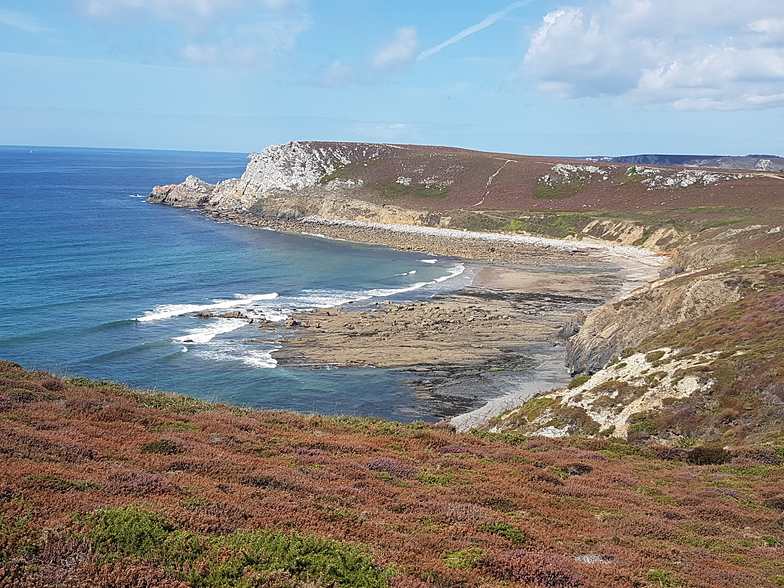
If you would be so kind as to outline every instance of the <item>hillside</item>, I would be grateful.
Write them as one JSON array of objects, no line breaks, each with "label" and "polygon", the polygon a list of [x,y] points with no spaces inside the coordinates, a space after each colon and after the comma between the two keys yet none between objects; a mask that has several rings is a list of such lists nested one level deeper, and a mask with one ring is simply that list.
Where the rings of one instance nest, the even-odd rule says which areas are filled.
[{"label": "hillside", "polygon": [[782,445],[677,450],[658,446],[642,450],[617,439],[550,440],[519,435],[463,435],[444,427],[419,423],[405,425],[369,418],[306,416],[214,405],[166,393],[135,391],[117,383],[61,378],[0,361],[0,453],[0,586],[26,587],[345,586],[438,587],[449,586],[614,587],[774,587],[784,582]]},{"label": "hillside", "polygon": [[[253,154],[244,176],[211,185],[190,176],[183,184],[154,188],[149,201],[198,208],[213,217],[280,229],[313,232],[507,264],[489,267],[513,273],[521,260],[549,265],[558,256],[584,264],[579,291],[569,292],[586,307],[562,325],[557,336],[569,339],[565,361],[576,377],[567,387],[540,395],[466,435],[449,426],[251,410],[81,378],[63,378],[0,360],[0,586],[5,587],[369,587],[412,588],[474,587],[767,588],[784,585],[784,363],[784,249],[781,174],[768,171],[722,171],[608,162],[565,161],[432,147],[358,144],[292,143]],[[590,251],[618,245],[644,246],[668,257],[659,279],[598,307],[599,277],[590,285]],[[384,306],[392,321],[400,313],[425,316],[410,333],[445,331],[452,344],[478,306],[474,300],[456,309],[443,302]],[[535,286],[547,291],[483,294],[535,315],[540,300],[552,305],[550,276]],[[506,310],[485,316],[474,334],[486,340],[491,325],[504,325],[505,348],[525,322]],[[425,231],[414,236],[382,229],[388,224],[491,232],[488,239],[459,239]],[[554,237],[572,242],[560,247],[495,239],[495,235]],[[351,338],[358,329],[326,311],[307,318],[318,331],[334,318]]]},{"label": "hillside", "polygon": [[708,206],[742,206],[752,200],[757,207],[779,206],[780,187],[784,174],[766,171],[697,169],[585,161],[479,152],[447,147],[350,143],[295,142],[269,147],[260,153],[251,154],[247,170],[240,179],[230,179],[213,186],[193,180],[178,190],[155,190],[150,201],[221,208],[274,207],[275,196],[304,194],[312,200],[317,195],[356,199],[379,205],[434,212],[453,211],[555,211],[606,210],[626,212]]},{"label": "hillside", "polygon": [[[784,174],[765,170],[726,170],[652,165],[664,156],[641,156],[633,161],[574,161],[423,146],[296,142],[254,153],[243,177],[209,185],[192,178],[177,186],[155,187],[149,201],[192,207],[231,221],[308,232],[496,262],[518,262],[536,255],[555,255],[555,250],[479,241],[466,244],[429,235],[415,239],[379,229],[390,224],[483,231],[506,236],[524,235],[557,238],[577,243],[644,247],[670,257],[659,278],[644,288],[565,321],[561,336],[570,337],[564,362],[577,378],[569,389],[560,390],[491,422],[492,431],[520,430],[530,434],[628,435],[643,442],[690,446],[708,439],[728,443],[780,441],[782,379],[779,352],[784,345],[779,302],[784,271]],[[672,162],[687,165],[697,159],[682,158]],[[355,220],[374,224],[372,230],[356,224]],[[613,371],[602,370],[613,361]]]}]

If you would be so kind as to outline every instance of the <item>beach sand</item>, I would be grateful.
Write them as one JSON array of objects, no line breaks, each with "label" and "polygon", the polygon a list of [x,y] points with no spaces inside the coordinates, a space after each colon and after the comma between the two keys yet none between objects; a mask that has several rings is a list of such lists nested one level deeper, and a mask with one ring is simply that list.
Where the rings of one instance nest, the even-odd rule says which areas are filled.
[{"label": "beach sand", "polygon": [[278,340],[282,348],[273,355],[280,365],[313,368],[348,366],[371,366],[398,370],[419,401],[432,408],[431,413],[464,431],[523,402],[534,394],[567,384],[571,379],[564,366],[565,339],[572,333],[563,329],[596,306],[617,300],[657,277],[667,258],[629,247],[603,247],[591,244],[480,233],[470,233],[423,227],[386,226],[370,223],[319,221],[272,223],[244,213],[211,214],[229,222],[389,246],[464,260],[475,275],[472,286],[425,301],[318,309],[297,314],[288,321],[286,334]]}]

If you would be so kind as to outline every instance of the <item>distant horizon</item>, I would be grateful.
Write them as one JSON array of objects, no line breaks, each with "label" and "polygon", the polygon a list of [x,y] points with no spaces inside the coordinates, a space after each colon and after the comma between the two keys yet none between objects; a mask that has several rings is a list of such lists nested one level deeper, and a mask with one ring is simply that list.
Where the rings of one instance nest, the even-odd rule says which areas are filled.
[{"label": "distant horizon", "polygon": [[601,154],[579,155],[554,155],[542,153],[520,153],[509,151],[483,150],[453,145],[418,143],[368,141],[332,141],[312,139],[293,139],[282,143],[273,143],[266,145],[260,149],[247,151],[228,150],[192,149],[166,148],[137,147],[62,145],[8,144],[0,144],[0,148],[23,148],[94,149],[144,151],[211,153],[234,154],[248,156],[253,153],[260,153],[264,148],[274,145],[280,145],[295,142],[354,143],[361,143],[391,145],[411,145],[423,147],[439,147],[459,149],[464,149],[470,151],[517,155],[525,157],[548,157],[560,159],[616,158],[625,157],[661,156],[666,157],[758,157],[784,158],[784,156],[773,154],[747,153],[743,154],[715,153],[642,152],[613,155]]}]

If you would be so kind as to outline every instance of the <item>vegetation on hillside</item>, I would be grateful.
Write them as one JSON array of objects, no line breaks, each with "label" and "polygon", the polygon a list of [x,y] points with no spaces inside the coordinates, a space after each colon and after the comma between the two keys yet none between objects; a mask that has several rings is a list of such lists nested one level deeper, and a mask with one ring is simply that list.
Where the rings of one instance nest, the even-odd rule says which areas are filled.
[{"label": "vegetation on hillside", "polygon": [[441,426],[418,423],[404,425],[372,418],[308,416],[215,405],[176,395],[135,391],[116,383],[59,378],[0,361],[0,585],[17,587],[354,586],[427,587],[459,586],[772,587],[784,583],[782,446],[778,443],[734,449],[679,450],[665,447],[634,447],[615,438],[556,440],[514,434],[463,435]]}]

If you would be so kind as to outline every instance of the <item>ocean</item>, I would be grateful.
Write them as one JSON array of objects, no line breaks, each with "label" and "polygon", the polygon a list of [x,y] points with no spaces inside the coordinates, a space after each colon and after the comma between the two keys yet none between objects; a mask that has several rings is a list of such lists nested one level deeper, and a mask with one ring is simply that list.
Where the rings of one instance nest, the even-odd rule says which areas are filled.
[{"label": "ocean", "polygon": [[193,317],[200,310],[217,314],[238,310],[253,318],[282,321],[296,311],[354,301],[358,303],[424,299],[470,284],[471,272],[460,261],[312,236],[291,234],[214,222],[195,211],[145,203],[152,186],[181,182],[191,173],[211,183],[243,174],[247,154],[103,149],[0,146],[0,357],[33,369],[47,370],[61,376],[116,380],[137,388],[180,393],[202,399],[258,408],[380,417],[406,422],[419,419],[432,421],[440,418],[401,381],[409,376],[391,370],[342,368],[315,370],[279,367],[269,353],[278,347],[270,333],[243,319]]}]

